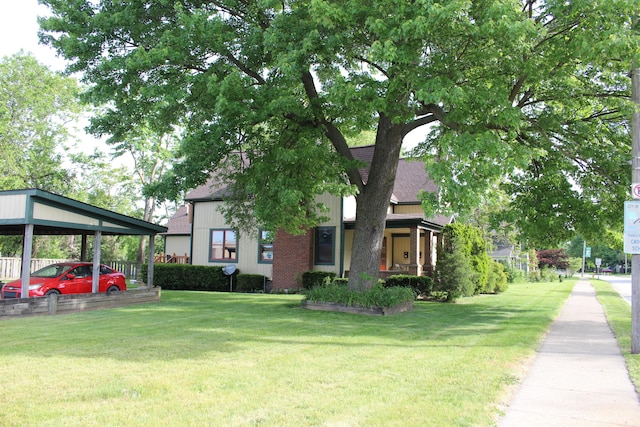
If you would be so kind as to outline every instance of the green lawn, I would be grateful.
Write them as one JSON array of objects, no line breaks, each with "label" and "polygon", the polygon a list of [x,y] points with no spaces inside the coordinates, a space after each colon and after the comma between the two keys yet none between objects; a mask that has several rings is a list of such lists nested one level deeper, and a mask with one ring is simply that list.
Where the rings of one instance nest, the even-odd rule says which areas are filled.
[{"label": "green lawn", "polygon": [[590,280],[596,290],[598,298],[604,309],[609,324],[615,335],[622,353],[626,361],[630,376],[638,392],[640,393],[640,354],[631,354],[631,307],[612,287],[608,282],[597,280]]},{"label": "green lawn", "polygon": [[531,356],[576,281],[543,284],[515,284],[504,294],[464,298],[455,304],[417,302],[413,311],[389,317],[375,317],[303,310],[300,306],[301,295],[254,295],[165,291],[159,303],[67,315],[0,320],[2,343],[0,347],[0,426],[146,426],[157,425],[186,426],[490,426],[500,413],[499,403],[508,396],[508,389],[522,378],[522,362]]}]

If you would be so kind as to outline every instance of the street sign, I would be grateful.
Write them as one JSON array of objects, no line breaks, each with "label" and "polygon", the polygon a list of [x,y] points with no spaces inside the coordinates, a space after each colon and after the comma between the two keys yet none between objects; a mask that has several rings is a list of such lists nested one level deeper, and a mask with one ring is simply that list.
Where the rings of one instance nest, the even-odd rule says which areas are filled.
[{"label": "street sign", "polygon": [[633,199],[640,199],[640,183],[633,183],[631,186],[631,194]]},{"label": "street sign", "polygon": [[640,201],[626,201],[624,208],[624,252],[630,254],[640,254]]},{"label": "street sign", "polygon": [[590,258],[591,256],[591,247],[587,246],[585,250],[585,258]]}]

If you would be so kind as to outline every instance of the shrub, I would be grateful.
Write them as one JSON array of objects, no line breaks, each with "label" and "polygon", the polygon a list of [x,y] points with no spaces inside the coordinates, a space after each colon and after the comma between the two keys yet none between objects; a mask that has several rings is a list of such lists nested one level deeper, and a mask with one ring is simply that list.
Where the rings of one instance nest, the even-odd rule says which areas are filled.
[{"label": "shrub", "polygon": [[[181,290],[212,291],[229,292],[232,279],[224,274],[221,266],[197,266],[186,264],[154,264],[154,285],[169,290]],[[148,276],[148,266],[144,265],[142,269],[142,278],[145,283]],[[239,271],[237,269],[233,276],[238,276]],[[233,284],[237,286],[237,281],[233,278]]]},{"label": "shrub", "polygon": [[411,288],[405,287],[397,287],[385,288],[381,283],[377,284],[371,288],[363,291],[351,291],[344,285],[332,283],[327,285],[317,286],[308,291],[305,296],[305,301],[325,303],[330,302],[342,304],[349,306],[358,306],[366,308],[379,307],[388,307],[415,300],[415,294]]},{"label": "shrub", "polygon": [[433,278],[426,276],[398,275],[394,275],[389,277],[388,277],[385,283],[385,287],[393,287],[400,286],[412,288],[417,295],[430,296],[433,289]]},{"label": "shrub", "polygon": [[265,288],[266,277],[264,275],[256,274],[238,274],[237,279],[237,292],[263,292]]},{"label": "shrub", "polygon": [[332,272],[318,271],[307,271],[302,274],[302,280],[303,288],[308,290],[318,286],[321,286],[332,282],[336,277],[336,273]]},{"label": "shrub", "polygon": [[472,296],[475,291],[476,282],[474,280],[475,271],[473,270],[470,257],[460,246],[458,240],[460,239],[456,236],[448,242],[449,250],[439,251],[435,277],[434,290],[442,292],[447,296],[445,298],[447,302],[453,302],[462,296]]},{"label": "shrub", "polygon": [[521,270],[514,268],[505,262],[503,261],[499,261],[502,265],[505,273],[507,276],[507,283],[525,282],[525,272]]},{"label": "shrub", "polygon": [[469,267],[472,271],[470,278],[474,285],[471,294],[468,293],[467,286],[462,286],[465,296],[470,296],[476,293],[483,291],[486,287],[490,271],[490,258],[486,251],[486,243],[479,228],[459,223],[445,225],[442,231],[442,238],[443,244],[439,251],[439,255],[444,252],[451,252],[455,243],[457,250],[466,257],[465,262],[468,262]]},{"label": "shrub", "polygon": [[486,293],[493,293],[502,292],[507,289],[507,275],[502,264],[496,261],[492,261],[490,267],[491,267],[487,285],[484,291]]}]

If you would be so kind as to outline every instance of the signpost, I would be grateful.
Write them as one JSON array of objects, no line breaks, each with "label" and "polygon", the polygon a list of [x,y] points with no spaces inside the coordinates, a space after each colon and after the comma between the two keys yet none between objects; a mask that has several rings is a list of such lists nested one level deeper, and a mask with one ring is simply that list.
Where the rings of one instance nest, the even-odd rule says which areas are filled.
[{"label": "signpost", "polygon": [[586,258],[590,258],[591,256],[591,247],[586,246],[586,239],[583,243],[583,253],[582,262],[581,277],[584,277],[584,273],[586,266]]},{"label": "signpost", "polygon": [[[627,218],[627,203],[636,203],[634,202],[625,202],[625,252],[628,245],[631,250],[638,249],[632,253],[632,312],[631,354],[640,354],[640,242],[636,242],[638,239],[630,234],[635,234],[634,226],[640,226],[631,217]],[[637,106],[636,110],[632,116],[631,126],[632,140],[632,182],[636,183],[640,183],[640,107],[640,74],[640,68],[634,67],[631,73],[632,87],[632,101]],[[632,186],[632,197],[636,198],[640,196]],[[627,226],[628,224],[631,228],[627,237]],[[632,212],[636,212],[635,207]]]}]

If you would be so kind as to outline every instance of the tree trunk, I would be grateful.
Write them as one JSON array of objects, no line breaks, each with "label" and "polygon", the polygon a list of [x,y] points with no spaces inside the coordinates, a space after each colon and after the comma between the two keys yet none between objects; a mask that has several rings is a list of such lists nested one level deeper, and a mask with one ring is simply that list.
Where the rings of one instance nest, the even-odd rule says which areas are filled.
[{"label": "tree trunk", "polygon": [[402,144],[402,125],[393,125],[389,119],[381,117],[376,137],[375,149],[366,185],[356,198],[356,218],[354,238],[352,249],[349,282],[348,288],[352,290],[364,290],[372,287],[377,283],[379,274],[379,265],[385,226],[387,211],[393,190]]},{"label": "tree trunk", "polygon": [[[136,259],[136,279],[139,280],[141,279],[141,274],[142,266],[145,260],[145,251],[147,243],[149,236],[141,235],[140,239]],[[145,198],[145,209],[143,215],[143,220],[149,222],[152,220],[155,206],[154,200],[151,198]]]}]

